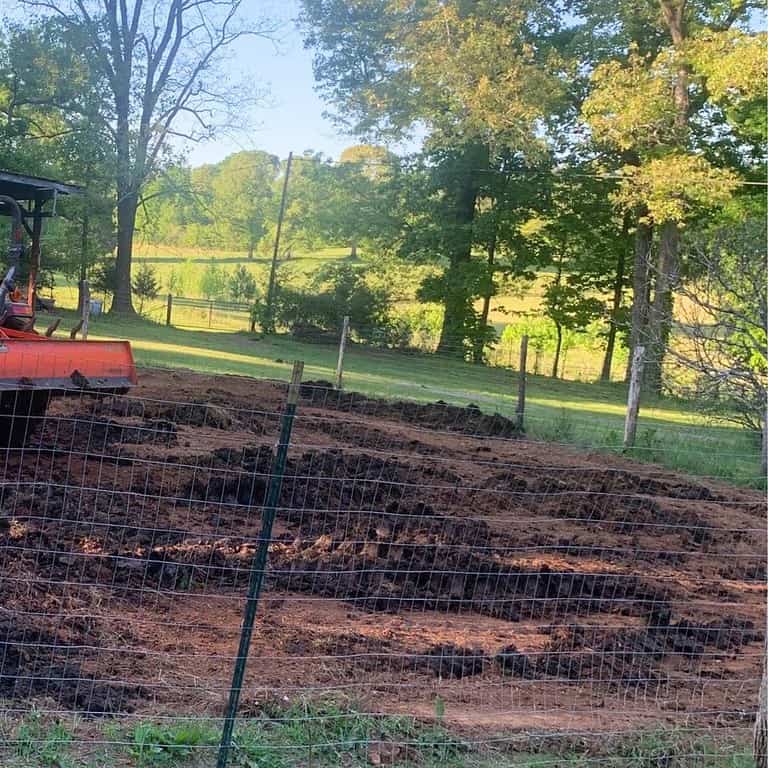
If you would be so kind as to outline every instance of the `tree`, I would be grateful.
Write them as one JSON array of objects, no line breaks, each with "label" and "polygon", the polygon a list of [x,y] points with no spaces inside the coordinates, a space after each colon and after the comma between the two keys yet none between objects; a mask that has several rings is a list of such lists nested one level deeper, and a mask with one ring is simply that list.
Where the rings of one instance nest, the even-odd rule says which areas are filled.
[{"label": "tree", "polygon": [[[523,224],[521,229],[533,261],[538,268],[553,270],[555,274],[546,288],[542,310],[555,324],[556,334],[554,376],[558,369],[563,330],[582,331],[593,321],[602,320],[605,324],[605,352],[600,379],[609,380],[613,356],[619,335],[624,327],[623,301],[628,279],[626,257],[630,244],[626,221],[611,202],[610,192],[617,187],[614,181],[599,177],[597,163],[583,161],[575,152],[564,157],[566,162],[543,183],[549,188],[540,213]],[[611,294],[609,311],[596,296]]]},{"label": "tree", "polygon": [[[593,61],[590,87],[582,111],[596,141],[623,154],[626,180],[617,199],[634,218],[635,251],[631,345],[646,344],[650,358],[646,366],[647,383],[658,393],[662,388],[662,360],[667,346],[672,319],[674,291],[680,271],[681,230],[692,222],[729,201],[733,176],[728,169],[735,156],[722,151],[722,136],[733,137],[723,124],[723,108],[717,101],[750,87],[732,59],[751,64],[749,72],[760,68],[750,33],[737,31],[734,24],[746,22],[752,3],[690,2],[686,0],[659,0],[658,4],[640,4],[620,1],[609,6],[602,0],[582,0],[568,4],[584,19],[582,32],[592,37],[590,49],[608,51],[607,59]],[[730,42],[728,54],[710,42],[714,37],[722,43],[724,34]],[[718,52],[722,65],[712,65],[712,56]],[[734,102],[755,100],[749,95]]]},{"label": "tree", "polygon": [[273,193],[279,168],[278,157],[259,151],[247,151],[231,155],[214,167],[210,184],[212,197],[208,204],[215,213],[217,229],[229,245],[247,250],[249,260],[253,257],[256,246],[268,231],[269,219],[274,218],[273,205]]},{"label": "tree", "polygon": [[80,54],[87,40],[83,29],[66,25],[56,18],[44,18],[25,25],[8,25],[0,41],[0,166],[21,172],[66,179],[84,186],[83,194],[61,200],[57,207],[57,218],[46,225],[44,259],[39,274],[44,278],[51,276],[54,270],[82,284],[95,264],[114,248],[112,207],[108,200],[113,190],[114,155],[104,128],[106,117],[102,96],[104,84],[89,60]]},{"label": "tree", "polygon": [[97,292],[103,294],[106,300],[114,295],[117,278],[116,277],[116,262],[114,256],[109,256],[98,263],[92,271],[91,278],[91,287]]},{"label": "tree", "polygon": [[[375,340],[387,330],[387,313],[389,306],[389,295],[382,287],[373,288],[366,283],[364,269],[344,263],[329,266],[319,271],[304,289],[299,289],[279,283],[276,291],[274,317],[280,325],[291,328],[294,333],[302,333],[314,336],[316,331],[338,333],[345,316],[349,316],[351,329],[357,337],[369,341]],[[253,320],[263,325],[266,318],[267,307],[263,302],[254,307]]]},{"label": "tree", "polygon": [[240,264],[229,277],[228,283],[230,296],[234,302],[252,302],[255,296],[257,287],[255,278],[247,266]]},{"label": "tree", "polygon": [[155,270],[151,265],[146,262],[142,262],[134,277],[132,287],[135,294],[139,299],[139,314],[143,315],[145,301],[156,298],[159,292],[159,284]]},{"label": "tree", "polygon": [[[403,137],[417,124],[426,130],[430,162],[436,164],[444,186],[435,197],[444,210],[443,221],[451,223],[450,229],[436,244],[446,267],[443,282],[429,286],[430,292],[437,290],[445,310],[439,352],[464,355],[466,335],[478,322],[470,313],[478,283],[466,279],[472,260],[473,229],[481,181],[499,150],[537,156],[544,149],[541,137],[542,122],[560,89],[548,66],[549,45],[545,39],[555,25],[546,3],[511,4],[505,0],[485,0],[481,3],[431,0],[415,4],[369,0],[352,4],[339,0],[302,0],[302,20],[306,45],[315,51],[314,71],[323,95],[338,106],[339,119],[360,135]],[[533,46],[533,30],[541,33]]]},{"label": "tree", "polygon": [[212,260],[201,274],[199,286],[201,294],[209,301],[220,297],[225,294],[227,287],[227,277],[225,272]]},{"label": "tree", "polygon": [[386,209],[382,204],[382,186],[391,176],[393,164],[397,162],[396,158],[384,147],[367,144],[359,144],[347,148],[340,154],[338,170],[339,182],[337,187],[339,195],[334,203],[338,217],[334,235],[346,238],[350,248],[350,258],[357,258],[357,247],[361,240],[368,239],[382,228],[381,218],[386,216]]},{"label": "tree", "polygon": [[603,313],[604,307],[598,299],[584,296],[582,290],[573,284],[563,283],[561,279],[556,278],[545,288],[544,297],[544,312],[552,321],[555,327],[556,335],[555,347],[551,377],[557,378],[560,364],[560,358],[563,345],[563,337],[564,331],[584,331],[591,322]]},{"label": "tree", "polygon": [[697,403],[709,412],[761,433],[765,430],[768,383],[768,300],[766,293],[768,278],[764,249],[765,235],[764,217],[718,227],[715,231],[699,232],[689,238],[686,248],[688,278],[679,289],[685,300],[681,318],[685,332],[679,342],[671,347],[672,359],[694,378]]},{"label": "tree", "polygon": [[113,119],[105,125],[115,152],[117,233],[116,286],[112,311],[132,314],[131,285],[132,248],[138,208],[142,192],[163,161],[171,138],[195,141],[211,138],[222,123],[234,122],[235,110],[241,111],[245,94],[219,77],[224,55],[230,46],[245,35],[268,35],[272,28],[264,22],[246,26],[239,22],[242,0],[169,0],[161,5],[140,0],[101,3],[96,0],[22,0],[27,5],[48,12],[68,28],[83,30],[87,38],[86,54],[105,81]]}]

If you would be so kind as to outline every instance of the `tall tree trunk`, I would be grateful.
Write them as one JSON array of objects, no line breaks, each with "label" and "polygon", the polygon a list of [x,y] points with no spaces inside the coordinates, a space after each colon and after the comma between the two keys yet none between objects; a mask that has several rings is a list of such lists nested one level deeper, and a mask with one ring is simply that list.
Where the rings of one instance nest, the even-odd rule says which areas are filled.
[{"label": "tall tree trunk", "polygon": [[[489,270],[489,284],[488,289],[483,297],[483,301],[480,319],[481,329],[487,326],[493,290],[493,267],[495,262],[496,236],[495,225],[492,232],[487,251],[487,262]],[[483,363],[483,350],[484,346],[483,342],[476,339],[473,352],[473,363],[478,364]]]},{"label": "tall tree trunk", "polygon": [[562,343],[562,326],[560,323],[556,323],[556,346],[554,359],[552,369],[552,378],[558,378],[558,372]]},{"label": "tall tree trunk", "polygon": [[631,362],[634,350],[638,345],[646,343],[646,326],[648,321],[650,286],[650,268],[653,237],[653,229],[651,225],[641,220],[646,216],[647,211],[644,206],[637,210],[637,220],[634,241],[633,268],[633,296],[629,344],[629,358],[624,380],[628,381],[631,373]]},{"label": "tall tree trunk", "polygon": [[78,300],[77,305],[78,309],[78,313],[82,316],[83,307],[85,298],[83,287],[84,282],[87,278],[87,268],[89,244],[89,216],[84,212],[81,224],[81,254],[78,287]]},{"label": "tall tree trunk", "polygon": [[667,221],[661,227],[659,242],[658,262],[654,294],[650,309],[648,328],[649,350],[644,370],[644,380],[648,390],[658,395],[662,394],[663,384],[663,360],[666,350],[671,328],[673,304],[673,290],[677,281],[679,245],[679,228],[677,222]]},{"label": "tall tree trunk", "polygon": [[130,143],[130,104],[131,60],[126,58],[116,73],[114,88],[117,129],[116,133],[117,141],[116,151],[117,159],[117,237],[116,280],[114,296],[110,311],[119,314],[136,315],[132,302],[131,270],[132,262],[132,249],[138,203],[138,190],[133,183],[137,176],[137,170],[132,163]]},{"label": "tall tree trunk", "polygon": [[[662,223],[661,227],[655,289],[650,313],[649,332],[650,353],[644,369],[644,383],[649,390],[660,396],[663,388],[663,359],[667,348],[673,313],[673,292],[677,279],[679,266],[680,230],[678,221],[670,220]],[[686,147],[688,143],[689,127],[689,95],[688,90],[690,75],[688,64],[682,63],[677,70],[673,87],[675,141],[677,147]],[[687,35],[685,20],[687,0],[660,0],[662,13],[670,33],[674,47],[678,49],[684,46]]]},{"label": "tall tree trunk", "polygon": [[623,295],[625,272],[625,252],[624,248],[629,228],[629,216],[625,215],[623,224],[622,243],[617,260],[613,291],[613,296],[609,330],[605,353],[600,377],[601,381],[610,381],[612,362],[613,358]]},{"label": "tall tree trunk", "polygon": [[356,240],[352,240],[350,244],[350,251],[349,258],[352,259],[356,259],[357,257],[357,242]]},{"label": "tall tree trunk", "polygon": [[445,185],[449,215],[454,227],[446,246],[449,264],[443,276],[443,295],[444,313],[437,353],[463,357],[467,326],[467,316],[472,310],[472,290],[468,282],[467,267],[471,260],[475,208],[478,191],[477,170],[485,168],[488,163],[488,149],[481,145],[471,145],[465,149],[462,155],[449,161],[455,164],[454,173],[448,174]]},{"label": "tall tree trunk", "polygon": [[138,194],[133,191],[120,196],[117,208],[117,227],[118,225],[115,293],[111,309],[112,313],[136,315],[132,300],[131,273],[133,240],[138,202]]},{"label": "tall tree trunk", "polygon": [[249,238],[247,253],[247,257],[250,261],[254,258],[255,244],[254,236],[250,235]]}]

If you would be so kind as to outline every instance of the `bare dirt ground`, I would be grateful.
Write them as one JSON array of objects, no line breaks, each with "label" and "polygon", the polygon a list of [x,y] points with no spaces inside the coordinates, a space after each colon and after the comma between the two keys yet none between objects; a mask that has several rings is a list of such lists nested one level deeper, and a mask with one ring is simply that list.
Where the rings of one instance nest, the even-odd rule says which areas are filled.
[{"label": "bare dirt ground", "polygon": [[[388,403],[320,388],[303,388],[270,551],[270,571],[256,622],[242,711],[255,713],[268,700],[332,694],[353,698],[372,711],[434,716],[436,696],[444,701],[446,721],[468,729],[599,732],[647,725],[746,724],[754,710],[765,629],[765,505],[761,494],[679,475],[616,457],[525,441],[504,418],[449,406]],[[257,545],[285,386],[242,378],[145,371],[139,387],[126,398],[57,400],[24,449],[3,455],[0,518],[0,697],[9,702],[104,715],[221,714],[227,694],[251,560]]]}]

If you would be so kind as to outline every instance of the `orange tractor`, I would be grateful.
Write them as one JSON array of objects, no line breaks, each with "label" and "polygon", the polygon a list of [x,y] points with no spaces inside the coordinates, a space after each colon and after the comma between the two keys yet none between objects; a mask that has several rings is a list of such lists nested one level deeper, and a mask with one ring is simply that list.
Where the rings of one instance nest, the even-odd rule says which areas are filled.
[{"label": "orange tractor", "polygon": [[[0,283],[0,447],[14,447],[22,445],[29,431],[42,420],[52,397],[74,394],[111,394],[124,392],[137,383],[135,367],[130,344],[124,341],[91,341],[52,337],[57,324],[52,324],[42,335],[35,330],[36,312],[42,305],[37,295],[37,282],[40,265],[40,244],[43,220],[54,215],[58,197],[80,193],[78,187],[47,179],[0,171],[0,215],[10,216],[10,241],[5,275]],[[26,290],[16,282],[24,264],[28,266]],[[29,247],[25,246],[25,234],[29,239]]]}]

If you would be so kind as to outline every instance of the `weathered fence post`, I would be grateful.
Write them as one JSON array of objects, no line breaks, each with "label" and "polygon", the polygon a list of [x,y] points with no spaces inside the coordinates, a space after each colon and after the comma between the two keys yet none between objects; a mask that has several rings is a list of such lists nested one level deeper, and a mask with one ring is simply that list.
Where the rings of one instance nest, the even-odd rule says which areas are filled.
[{"label": "weathered fence post", "polygon": [[87,279],[80,281],[80,290],[81,302],[80,309],[81,315],[79,320],[70,332],[70,340],[76,339],[78,332],[82,332],[83,341],[87,339],[90,308],[90,294],[89,285]]},{"label": "weathered fence post", "polygon": [[343,368],[344,358],[347,339],[349,328],[349,316],[344,316],[341,333],[336,371],[336,390],[342,390]]},{"label": "weathered fence post", "polygon": [[304,363],[297,360],[294,364],[285,407],[282,417],[279,438],[273,457],[271,475],[264,508],[257,550],[252,561],[249,584],[244,611],[240,641],[224,723],[217,763],[217,768],[226,768],[231,750],[233,732],[253,630],[254,621],[264,581],[274,520],[279,501],[294,418],[299,396]]},{"label": "weathered fence post", "polygon": [[521,339],[520,354],[520,363],[518,381],[518,397],[516,409],[516,418],[518,430],[522,431],[524,427],[525,396],[526,392],[527,364],[528,336],[524,334]]},{"label": "weathered fence post", "polygon": [[172,324],[172,313],[173,299],[172,294],[169,293],[167,296],[166,315],[166,325],[169,326]]},{"label": "weathered fence post", "polygon": [[624,449],[632,447],[635,442],[639,409],[642,379],[643,373],[645,350],[645,346],[637,345],[633,352],[629,390],[623,444]]},{"label": "weathered fence post", "polygon": [[89,321],[91,302],[89,283],[86,279],[81,282],[81,293],[83,297],[82,308],[82,321],[81,336],[83,340],[87,340],[89,327]]},{"label": "weathered fence post", "polygon": [[754,755],[756,768],[768,768],[768,645],[766,645],[764,654],[762,680],[759,692],[757,714],[754,732]]}]

